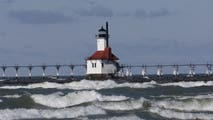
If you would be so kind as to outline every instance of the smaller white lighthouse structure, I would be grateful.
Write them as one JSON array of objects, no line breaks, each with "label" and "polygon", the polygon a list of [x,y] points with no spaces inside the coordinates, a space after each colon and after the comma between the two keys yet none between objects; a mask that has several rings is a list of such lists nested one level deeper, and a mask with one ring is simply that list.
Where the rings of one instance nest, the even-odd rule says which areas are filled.
[{"label": "smaller white lighthouse structure", "polygon": [[119,58],[112,53],[111,48],[109,45],[109,37],[108,22],[106,22],[106,28],[105,28],[102,26],[99,30],[99,32],[97,36],[97,51],[89,57],[88,56],[87,63],[87,79],[106,79],[114,77],[119,70],[119,64],[118,62]]}]

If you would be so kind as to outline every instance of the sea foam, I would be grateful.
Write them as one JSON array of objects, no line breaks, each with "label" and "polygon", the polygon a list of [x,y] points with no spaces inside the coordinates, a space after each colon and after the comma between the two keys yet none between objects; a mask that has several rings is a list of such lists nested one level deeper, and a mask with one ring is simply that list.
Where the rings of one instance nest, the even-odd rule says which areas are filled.
[{"label": "sea foam", "polygon": [[[143,120],[143,119],[135,115],[124,115],[126,116],[121,116],[111,117],[100,119],[94,119],[97,120]],[[89,119],[88,118],[88,120],[89,120]]]},{"label": "sea foam", "polygon": [[213,81],[206,81],[208,82],[202,81],[198,81],[194,82],[188,81],[190,82],[178,82],[168,83],[160,84],[160,86],[177,86],[187,88],[193,87],[208,86],[213,86]]},{"label": "sea foam", "polygon": [[169,100],[157,101],[153,102],[153,104],[159,107],[166,109],[170,109],[182,111],[189,111],[187,112],[192,111],[213,111],[213,100],[211,99],[188,99],[184,100],[180,100],[182,101],[178,100],[179,101],[175,100]]},{"label": "sea foam", "polygon": [[58,89],[64,89],[83,90],[98,90],[102,89],[119,88],[127,87],[130,88],[150,88],[158,86],[177,86],[187,88],[193,87],[208,86],[213,86],[213,81],[206,81],[208,82],[202,81],[198,81],[194,82],[190,81],[186,82],[175,82],[159,84],[157,82],[153,81],[149,82],[137,83],[129,83],[131,82],[120,83],[120,84],[115,82],[114,80],[96,81],[87,80],[83,79],[84,80],[76,81],[68,83],[61,84],[57,83],[47,82],[31,84],[26,86],[1,86],[0,89],[33,89],[38,88],[49,89],[53,88]]},{"label": "sea foam", "polygon": [[[130,115],[115,116],[104,117],[103,119],[103,117],[94,119],[92,120],[145,120],[141,118],[134,114],[130,114]],[[83,120],[90,120],[90,118],[86,117],[80,117],[76,119]]]},{"label": "sea foam", "polygon": [[64,118],[76,118],[80,116],[97,115],[103,115],[107,113],[103,110],[97,107],[93,106],[87,106],[85,107],[76,107],[61,109],[8,109],[0,110],[0,119],[5,120],[22,119],[40,119],[44,118],[48,119],[53,118],[59,118],[57,119]]},{"label": "sea foam", "polygon": [[140,100],[135,100],[133,99],[125,101],[113,102],[99,102],[95,104],[97,106],[102,108],[106,110],[117,110],[115,111],[119,110],[122,111],[131,110],[135,110],[143,108],[144,102],[145,101],[147,100],[143,98],[138,99]]},{"label": "sea foam", "polygon": [[94,101],[121,101],[129,99],[128,97],[122,96],[113,96],[115,95],[109,96],[101,95],[101,94],[95,91],[77,91],[75,92],[69,93],[65,95],[63,93],[59,92],[47,95],[38,94],[32,95],[31,96],[31,97],[35,102],[40,104],[43,105],[55,108],[62,108],[77,105],[84,103],[86,103]]},{"label": "sea foam", "polygon": [[20,95],[15,94],[13,95],[5,95],[1,97],[8,98],[20,98],[22,96]]},{"label": "sea foam", "polygon": [[190,96],[185,96],[171,95],[166,95],[154,96],[150,96],[154,98],[156,97],[165,98],[170,98],[171,100],[171,98],[179,100],[193,99],[213,99],[213,94],[200,94],[202,95]]},{"label": "sea foam", "polygon": [[32,84],[25,86],[4,86],[0,87],[0,89],[22,89],[20,88],[27,89],[43,88],[45,89],[52,88],[61,89],[65,89],[82,90],[91,90],[93,89],[98,90],[102,89],[119,88],[125,87],[134,88],[147,88],[154,87],[156,84],[156,82],[152,81],[151,82],[137,83],[127,83],[129,82],[119,84],[112,80],[98,81],[85,80],[81,80],[81,81],[66,83],[62,84],[56,83],[47,82]]},{"label": "sea foam", "polygon": [[190,120],[198,120],[196,119],[203,120],[212,120],[213,116],[212,114],[204,113],[195,113],[183,112],[179,112],[174,110],[166,109],[162,109],[158,107],[153,107],[149,109],[150,112],[155,113],[163,117],[171,119],[175,119]]}]

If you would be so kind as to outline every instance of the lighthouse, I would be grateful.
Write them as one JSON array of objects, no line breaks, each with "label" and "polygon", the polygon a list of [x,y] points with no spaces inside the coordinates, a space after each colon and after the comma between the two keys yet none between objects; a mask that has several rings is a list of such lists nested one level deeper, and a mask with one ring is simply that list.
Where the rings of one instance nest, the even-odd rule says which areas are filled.
[{"label": "lighthouse", "polygon": [[109,45],[109,35],[108,22],[106,22],[106,26],[104,29],[103,25],[100,29],[99,28],[98,35],[96,35],[97,39],[97,51],[89,57],[87,59],[87,79],[98,79],[96,80],[102,79],[106,79],[115,77],[115,76],[119,70],[119,64],[118,62],[119,58],[112,53],[112,50],[110,46]]}]

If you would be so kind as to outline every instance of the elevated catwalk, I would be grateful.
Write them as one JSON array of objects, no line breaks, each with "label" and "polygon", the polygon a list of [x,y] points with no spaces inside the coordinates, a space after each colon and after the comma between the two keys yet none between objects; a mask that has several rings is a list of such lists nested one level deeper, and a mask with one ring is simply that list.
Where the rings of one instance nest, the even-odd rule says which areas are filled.
[{"label": "elevated catwalk", "polygon": [[[119,72],[115,73],[115,77],[107,76],[102,77],[99,79],[92,79],[95,80],[103,80],[110,79],[114,80],[118,82],[146,82],[150,81],[163,82],[168,82],[189,81],[212,81],[213,79],[212,68],[213,64],[212,64],[206,63],[208,64],[183,64],[161,65],[120,65]],[[2,70],[2,75],[0,78],[0,85],[3,84],[27,84],[45,82],[68,83],[66,82],[78,81],[86,78],[86,77],[83,73],[83,75],[76,74],[80,71],[76,71],[75,68],[79,67],[78,69],[86,70],[86,65],[84,64],[67,64],[61,65],[58,64],[54,65],[34,65],[18,66],[20,65],[8,66],[4,65],[0,67]],[[62,76],[60,73],[60,69],[63,67],[68,67],[70,71],[70,73],[71,74]],[[32,70],[37,67],[38,69],[39,67],[43,74],[35,76],[32,72]],[[46,72],[47,68],[50,69],[55,69],[56,72],[51,75],[47,75]],[[22,69],[20,68],[24,68],[28,70],[28,74],[26,75],[20,75]],[[14,75],[10,75],[6,72],[11,72],[9,68],[13,68],[15,71]],[[154,73],[149,73],[150,68],[151,69],[157,72]],[[134,73],[135,69],[140,70],[139,72]],[[164,74],[164,69],[167,69],[167,73],[165,72]],[[168,70],[169,68],[170,72],[168,74]],[[199,73],[198,72],[198,71],[203,71]]]}]

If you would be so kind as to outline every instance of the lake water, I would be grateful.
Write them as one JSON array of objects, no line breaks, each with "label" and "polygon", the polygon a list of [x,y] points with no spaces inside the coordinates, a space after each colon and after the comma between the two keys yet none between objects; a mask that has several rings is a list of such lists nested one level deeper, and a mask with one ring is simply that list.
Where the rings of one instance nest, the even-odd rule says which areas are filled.
[{"label": "lake water", "polygon": [[70,119],[89,120],[87,119],[102,120],[167,120],[192,119],[213,120],[213,82],[188,82],[166,83],[159,84],[153,81],[144,83],[117,83],[113,80],[99,81],[94,81],[82,80],[80,81],[62,84],[45,82],[43,83],[32,84],[24,86],[0,86],[0,119],[4,120],[19,119],[61,119],[63,120]]}]

